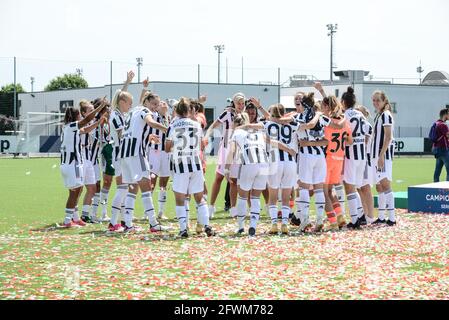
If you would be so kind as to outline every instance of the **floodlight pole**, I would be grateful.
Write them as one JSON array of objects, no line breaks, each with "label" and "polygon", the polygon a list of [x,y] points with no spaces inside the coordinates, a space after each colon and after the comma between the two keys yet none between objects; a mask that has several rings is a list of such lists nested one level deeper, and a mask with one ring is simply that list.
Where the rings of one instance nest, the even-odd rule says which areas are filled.
[{"label": "floodlight pole", "polygon": [[136,58],[138,70],[138,83],[140,83],[141,67],[143,64],[143,58],[139,57],[140,58]]},{"label": "floodlight pole", "polygon": [[226,46],[222,45],[217,45],[213,47],[215,48],[215,49],[218,53],[218,84],[220,84],[220,72],[221,52],[222,54]]},{"label": "floodlight pole", "polygon": [[329,31],[328,36],[330,36],[331,43],[330,44],[330,77],[331,83],[333,80],[333,74],[334,64],[333,60],[334,54],[334,46],[333,42],[334,38],[334,34],[336,33],[338,28],[338,24],[329,24],[327,25],[328,31]]}]

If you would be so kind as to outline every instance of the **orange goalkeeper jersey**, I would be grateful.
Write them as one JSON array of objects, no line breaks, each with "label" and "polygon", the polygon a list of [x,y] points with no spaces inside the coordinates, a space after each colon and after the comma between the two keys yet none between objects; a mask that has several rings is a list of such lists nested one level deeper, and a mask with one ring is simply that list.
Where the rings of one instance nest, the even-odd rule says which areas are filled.
[{"label": "orange goalkeeper jersey", "polygon": [[[345,125],[343,129],[334,129],[329,126],[325,128],[325,138],[330,142],[326,149],[326,156],[328,159],[339,160],[344,160],[345,155],[346,139],[348,136],[352,134],[351,128],[349,122],[345,120]],[[332,119],[332,122],[337,123],[341,120],[338,119]]]}]

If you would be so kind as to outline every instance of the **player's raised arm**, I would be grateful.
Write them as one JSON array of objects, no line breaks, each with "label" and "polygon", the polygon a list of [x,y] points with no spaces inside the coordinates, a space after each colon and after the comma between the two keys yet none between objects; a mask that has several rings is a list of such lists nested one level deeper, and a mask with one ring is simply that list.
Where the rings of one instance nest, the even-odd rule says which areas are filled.
[{"label": "player's raised arm", "polygon": [[154,120],[152,115],[151,114],[147,114],[144,119],[147,124],[151,127],[155,129],[161,130],[162,132],[166,133],[168,128]]},{"label": "player's raised arm", "polygon": [[149,90],[148,91],[149,81],[149,77],[147,77],[143,82],[143,87],[140,97],[139,101],[141,105],[142,105],[146,95]]},{"label": "player's raised arm", "polygon": [[321,82],[316,82],[314,83],[314,87],[317,91],[321,92],[320,93],[323,98],[323,99],[327,97],[327,96],[322,86]]},{"label": "player's raised arm", "polygon": [[135,76],[134,72],[133,71],[129,71],[127,74],[127,78],[121,90],[122,91],[126,92],[128,91],[129,83],[130,85],[132,81]]}]

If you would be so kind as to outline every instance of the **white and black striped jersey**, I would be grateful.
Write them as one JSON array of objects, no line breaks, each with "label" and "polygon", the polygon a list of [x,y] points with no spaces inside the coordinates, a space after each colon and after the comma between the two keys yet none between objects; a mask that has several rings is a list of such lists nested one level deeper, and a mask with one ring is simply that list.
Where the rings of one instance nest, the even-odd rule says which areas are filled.
[{"label": "white and black striped jersey", "polygon": [[125,121],[125,125],[121,143],[120,148],[120,155],[121,159],[133,157],[141,155],[145,157],[146,155],[146,147],[150,130],[145,120],[147,116],[151,115],[149,109],[142,106],[138,106],[131,109],[127,115]]},{"label": "white and black striped jersey", "polygon": [[371,154],[370,156],[373,138],[373,128],[371,124],[366,120],[367,131],[365,134],[365,135],[368,139],[366,150],[366,153],[368,164],[371,165]]},{"label": "white and black striped jersey", "polygon": [[353,160],[357,161],[366,159],[366,154],[367,150],[365,137],[369,131],[369,124],[362,113],[359,111],[351,108],[345,111],[345,117],[349,123],[352,131],[353,141],[353,145],[347,145],[345,154],[347,160]]},{"label": "white and black striped jersey", "polygon": [[[89,160],[90,162],[91,156],[91,147],[95,130],[92,130],[92,131],[88,133],[80,134],[81,146],[81,155],[83,160]],[[92,125],[94,121],[91,121],[87,126],[87,127]]]},{"label": "white and black striped jersey", "polygon": [[392,133],[392,140],[386,152],[385,156],[386,160],[393,160],[394,156],[394,121],[390,111],[386,110],[381,114],[376,117],[374,128],[373,139],[371,149],[371,153],[372,159],[378,159],[381,151],[384,146],[385,131],[385,127],[391,127]]},{"label": "white and black striped jersey", "polygon": [[[264,127],[267,135],[273,140],[283,143],[297,152],[298,152],[298,130],[300,125],[298,122],[294,121],[289,124],[285,125],[280,124],[270,121],[264,121]],[[272,163],[288,161],[292,161],[296,162],[296,157],[292,156],[288,153],[284,151],[277,148],[271,148],[269,153],[270,157],[269,159]]]},{"label": "white and black striped jersey", "polygon": [[[149,149],[165,151],[165,147],[166,135],[163,131],[150,127],[150,134],[153,134],[159,137],[160,142],[161,143],[157,144],[153,142],[147,141]],[[169,119],[166,117],[161,115],[157,112],[152,112],[150,111],[155,121],[167,127],[168,127],[169,123]]]},{"label": "white and black striped jersey", "polygon": [[124,115],[118,110],[113,110],[110,117],[109,121],[109,125],[111,132],[110,131],[111,136],[114,146],[114,156],[117,160],[120,156],[120,146],[124,128],[125,124]]},{"label": "white and black striped jersey", "polygon": [[199,123],[189,118],[178,118],[172,122],[168,129],[166,141],[173,141],[173,146],[171,152],[171,166],[175,174],[191,173],[203,170],[200,156],[201,150],[201,144],[203,136],[203,132]]},{"label": "white and black striped jersey", "polygon": [[[331,120],[328,116],[321,115],[316,125],[313,129],[302,130],[298,131],[298,140],[304,140],[313,142],[316,141],[322,141],[325,137],[325,127],[330,126]],[[308,146],[306,147],[300,147],[299,150],[301,154],[308,155],[313,155],[326,156],[325,147],[320,146]],[[310,112],[306,111],[300,114],[296,117],[296,121],[300,124],[307,124],[314,118],[315,114]]]},{"label": "white and black striped jersey", "polygon": [[233,127],[233,123],[235,116],[234,112],[228,111],[230,110],[225,110],[220,116],[217,120],[222,124],[222,143],[224,148],[228,148],[229,143],[229,139],[231,138]]},{"label": "white and black striped jersey", "polygon": [[66,124],[63,128],[61,138],[61,149],[60,147],[61,155],[61,164],[70,164],[74,161],[79,162],[77,163],[82,163],[81,150],[81,142],[79,128],[79,122],[71,122],[73,123]]},{"label": "white and black striped jersey", "polygon": [[92,139],[90,151],[90,155],[89,159],[92,163],[97,164],[98,162],[98,156],[101,151],[100,149],[102,144],[101,141],[102,137],[100,136],[102,135],[101,128],[99,125],[92,133],[91,137]]},{"label": "white and black striped jersey", "polygon": [[268,149],[266,141],[266,133],[263,131],[256,131],[252,130],[248,131],[240,129],[234,131],[231,141],[236,143],[240,151],[240,156],[241,164],[246,165],[253,164],[268,163]]}]

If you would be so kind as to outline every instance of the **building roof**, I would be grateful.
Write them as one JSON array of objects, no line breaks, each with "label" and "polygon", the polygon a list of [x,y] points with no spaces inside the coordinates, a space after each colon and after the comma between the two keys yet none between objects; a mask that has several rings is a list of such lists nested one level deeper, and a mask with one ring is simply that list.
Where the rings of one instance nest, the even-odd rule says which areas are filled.
[{"label": "building roof", "polygon": [[441,71],[432,71],[424,78],[422,84],[427,85],[449,85],[449,75],[447,72]]}]

